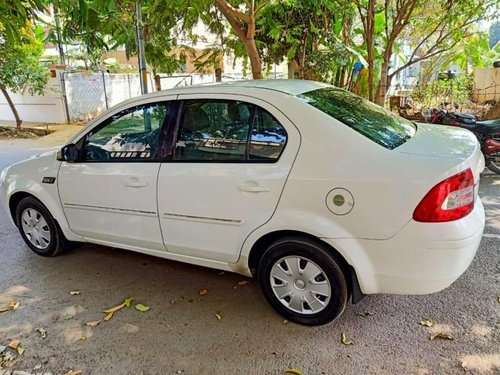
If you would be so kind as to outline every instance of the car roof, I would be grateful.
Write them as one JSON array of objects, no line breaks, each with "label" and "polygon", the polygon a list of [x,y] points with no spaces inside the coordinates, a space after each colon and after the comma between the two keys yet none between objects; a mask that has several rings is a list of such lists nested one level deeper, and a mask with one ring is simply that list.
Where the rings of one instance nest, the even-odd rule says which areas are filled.
[{"label": "car roof", "polygon": [[330,86],[320,82],[306,80],[282,79],[260,79],[258,80],[237,80],[229,82],[199,84],[168,89],[151,93],[137,97],[127,101],[133,102],[138,99],[143,99],[149,97],[158,97],[163,95],[176,94],[216,93],[234,93],[242,89],[247,91],[256,91],[269,90],[289,95],[296,95],[324,87]]}]

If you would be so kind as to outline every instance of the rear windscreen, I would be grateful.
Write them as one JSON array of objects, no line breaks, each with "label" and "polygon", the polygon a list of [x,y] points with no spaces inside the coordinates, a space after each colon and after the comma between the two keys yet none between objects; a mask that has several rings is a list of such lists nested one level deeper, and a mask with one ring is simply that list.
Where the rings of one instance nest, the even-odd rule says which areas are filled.
[{"label": "rear windscreen", "polygon": [[332,87],[328,87],[304,93],[298,96],[309,104],[355,130],[375,142],[388,149],[393,149],[404,143],[416,133],[416,125],[409,121],[388,111],[381,107],[363,98],[341,89]]}]

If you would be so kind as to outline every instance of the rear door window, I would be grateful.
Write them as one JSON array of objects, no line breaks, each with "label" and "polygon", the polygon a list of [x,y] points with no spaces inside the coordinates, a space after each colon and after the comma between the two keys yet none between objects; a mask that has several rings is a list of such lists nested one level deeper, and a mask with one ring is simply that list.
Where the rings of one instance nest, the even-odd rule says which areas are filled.
[{"label": "rear door window", "polygon": [[287,134],[283,126],[267,111],[253,104],[234,100],[201,100],[187,100],[183,102],[180,120],[179,132],[175,148],[174,160],[197,162],[273,162],[278,160],[286,144]]}]

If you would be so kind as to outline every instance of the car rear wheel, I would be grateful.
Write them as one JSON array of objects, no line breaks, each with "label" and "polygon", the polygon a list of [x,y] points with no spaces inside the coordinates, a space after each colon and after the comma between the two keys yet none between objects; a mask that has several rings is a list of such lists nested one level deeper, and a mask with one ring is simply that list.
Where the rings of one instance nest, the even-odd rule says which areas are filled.
[{"label": "car rear wheel", "polygon": [[16,210],[16,222],[22,237],[30,249],[39,255],[49,257],[54,256],[58,254],[68,247],[68,243],[58,225],[48,210],[38,200],[28,197],[20,201]]},{"label": "car rear wheel", "polygon": [[260,284],[266,298],[273,307],[288,320],[305,325],[320,325],[328,323],[339,317],[347,305],[349,294],[347,283],[340,264],[326,247],[311,240],[300,238],[285,238],[273,243],[265,252],[259,264],[258,275]]}]

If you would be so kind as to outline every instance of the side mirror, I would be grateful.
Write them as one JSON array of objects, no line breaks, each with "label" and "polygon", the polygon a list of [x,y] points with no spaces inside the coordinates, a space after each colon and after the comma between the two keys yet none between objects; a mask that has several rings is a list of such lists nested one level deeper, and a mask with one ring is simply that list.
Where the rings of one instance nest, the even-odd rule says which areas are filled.
[{"label": "side mirror", "polygon": [[78,160],[79,154],[77,147],[75,144],[70,144],[63,146],[59,152],[57,154],[57,160],[61,161],[65,161],[71,163],[71,162],[75,162]]}]

